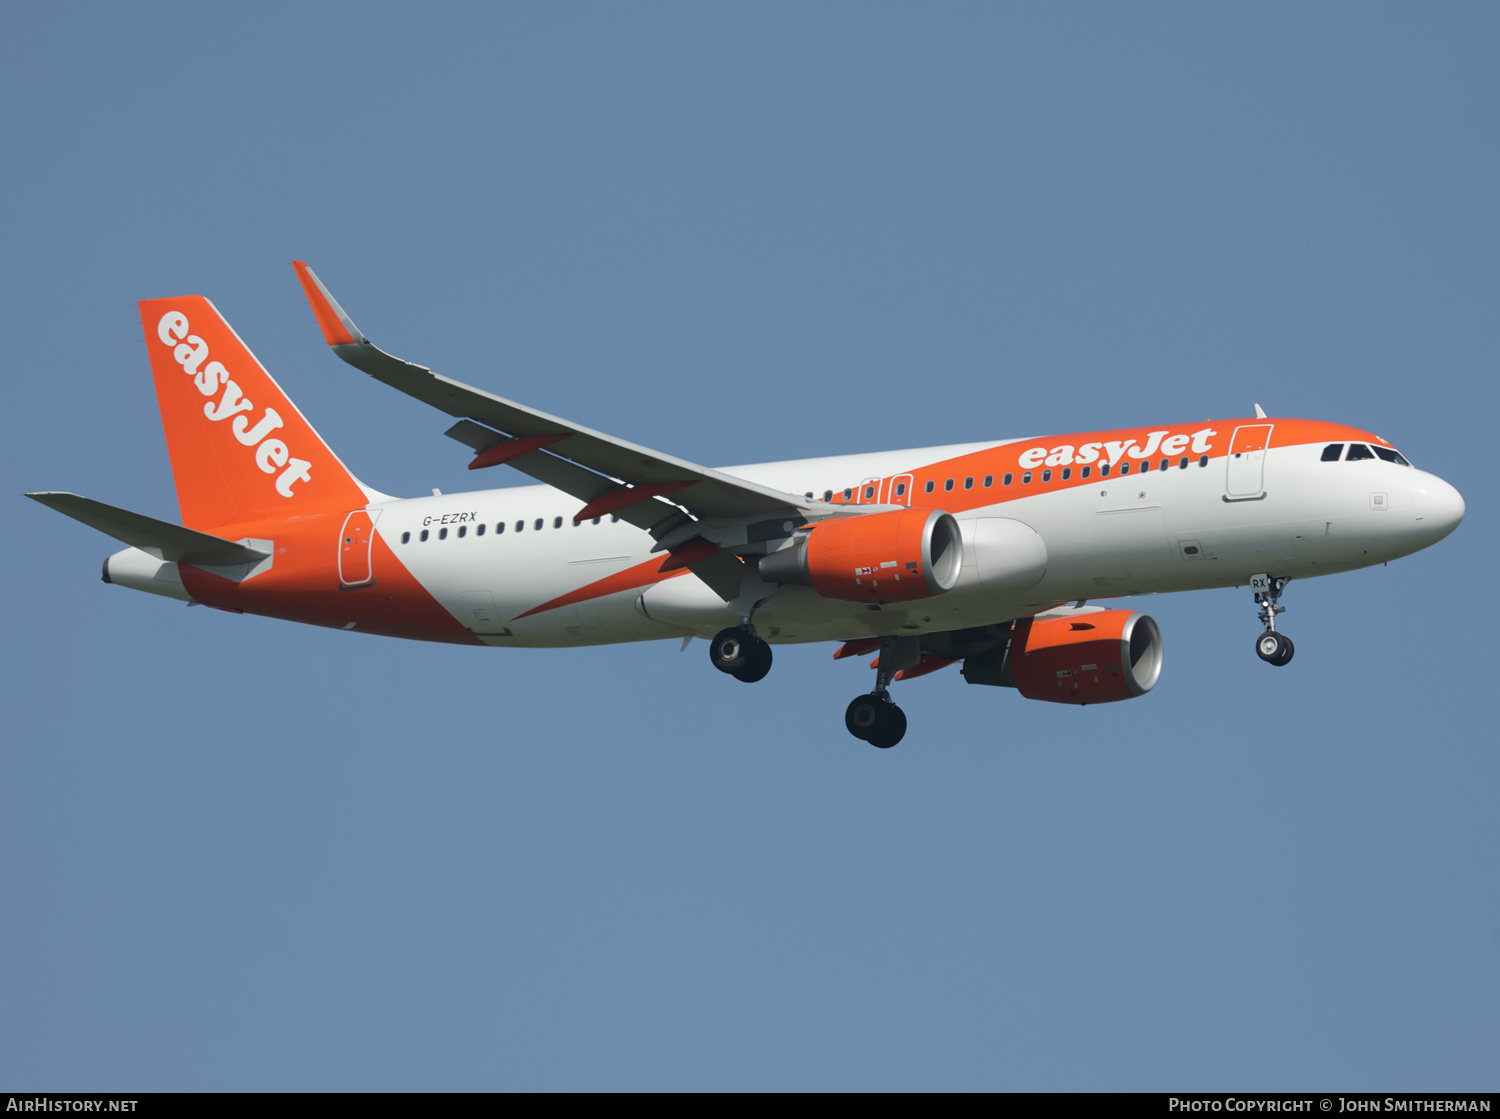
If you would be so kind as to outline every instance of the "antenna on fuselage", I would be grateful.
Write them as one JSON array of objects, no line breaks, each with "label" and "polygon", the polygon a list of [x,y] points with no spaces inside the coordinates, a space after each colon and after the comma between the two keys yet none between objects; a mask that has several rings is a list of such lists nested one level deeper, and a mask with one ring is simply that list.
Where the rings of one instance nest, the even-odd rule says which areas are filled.
[{"label": "antenna on fuselage", "polygon": [[1267,414],[1258,402],[1254,406],[1256,418],[1262,419],[1267,418]]}]

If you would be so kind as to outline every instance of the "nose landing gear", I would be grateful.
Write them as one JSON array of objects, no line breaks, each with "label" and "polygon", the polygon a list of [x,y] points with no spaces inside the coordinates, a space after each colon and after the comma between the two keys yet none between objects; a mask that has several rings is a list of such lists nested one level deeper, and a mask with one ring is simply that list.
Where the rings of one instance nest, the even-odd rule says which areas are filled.
[{"label": "nose landing gear", "polygon": [[771,646],[756,635],[751,626],[725,628],[712,639],[709,649],[710,660],[717,669],[745,683],[754,683],[764,678],[770,670],[773,660]]},{"label": "nose landing gear", "polygon": [[1258,617],[1265,627],[1264,632],[1255,640],[1256,655],[1271,665],[1280,667],[1290,663],[1295,651],[1295,646],[1289,637],[1276,631],[1276,616],[1287,609],[1277,603],[1290,578],[1258,574],[1251,577],[1251,584],[1256,604],[1260,606]]}]

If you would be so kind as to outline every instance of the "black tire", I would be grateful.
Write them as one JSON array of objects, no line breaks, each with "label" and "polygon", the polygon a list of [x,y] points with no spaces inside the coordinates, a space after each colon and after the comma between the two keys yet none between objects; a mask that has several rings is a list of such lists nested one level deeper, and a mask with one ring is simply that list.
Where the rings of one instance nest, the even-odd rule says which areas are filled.
[{"label": "black tire", "polygon": [[874,730],[883,723],[883,710],[891,705],[882,697],[871,694],[863,694],[856,697],[847,707],[845,717],[846,729],[857,739],[868,741]]},{"label": "black tire", "polygon": [[1284,666],[1290,662],[1294,656],[1295,648],[1291,639],[1283,635],[1277,635],[1281,637],[1283,647],[1283,651],[1273,660],[1270,663],[1277,667]]},{"label": "black tire", "polygon": [[747,657],[748,662],[744,668],[734,673],[735,678],[745,683],[754,683],[764,678],[769,672],[772,666],[773,656],[771,647],[763,640],[754,637],[748,647]]},{"label": "black tire", "polygon": [[883,749],[889,749],[901,741],[907,729],[907,720],[902,709],[891,703],[887,703],[884,716],[867,738],[871,745]]},{"label": "black tire", "polygon": [[1278,657],[1282,655],[1284,639],[1280,634],[1267,630],[1256,639],[1255,647],[1257,656],[1264,661],[1271,664],[1276,664]]},{"label": "black tire", "polygon": [[757,639],[747,631],[738,627],[731,627],[720,631],[712,640],[709,647],[709,659],[719,671],[735,676],[749,667],[751,652]]}]

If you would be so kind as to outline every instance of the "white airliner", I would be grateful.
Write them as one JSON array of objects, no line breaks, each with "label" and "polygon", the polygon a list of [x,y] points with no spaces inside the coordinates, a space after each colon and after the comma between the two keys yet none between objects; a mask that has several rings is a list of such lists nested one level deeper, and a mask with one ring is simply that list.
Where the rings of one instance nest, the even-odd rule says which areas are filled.
[{"label": "white airliner", "polygon": [[65,492],[27,495],[129,545],[104,561],[104,581],[222,609],[386,636],[479,645],[539,648],[707,636],[714,668],[749,684],[767,675],[775,643],[840,641],[836,658],[877,651],[875,688],[850,702],[845,725],[857,737],[885,749],[902,739],[907,719],[889,697],[890,684],[959,663],[968,684],[1012,687],[1028,698],[1079,705],[1126,699],[1151,691],[1163,667],[1159,627],[1141,612],[1085,605],[1091,599],[1249,584],[1263,625],[1255,652],[1272,666],[1290,662],[1294,645],[1275,625],[1287,581],[1379,564],[1433,545],[1458,527],[1466,507],[1453,486],[1414,467],[1383,438],[1341,424],[1257,415],[1253,417],[707,469],[489,394],[384,353],[370,343],[304,263],[294,265],[327,342],[341,359],[457,420],[446,433],[473,452],[471,470],[507,463],[543,484],[401,500],[363,486],[330,450],[208,300],[198,295],[139,303],[184,524],[171,524]]}]

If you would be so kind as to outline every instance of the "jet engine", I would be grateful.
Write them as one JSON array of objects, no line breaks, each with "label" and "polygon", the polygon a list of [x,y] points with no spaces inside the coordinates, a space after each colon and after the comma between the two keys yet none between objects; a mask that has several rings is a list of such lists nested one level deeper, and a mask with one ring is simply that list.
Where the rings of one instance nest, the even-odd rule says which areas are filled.
[{"label": "jet engine", "polygon": [[1028,699],[1082,705],[1118,701],[1146,694],[1157,684],[1162,668],[1162,637],[1153,618],[1137,611],[1111,610],[1079,615],[1022,619],[1016,625],[1008,648],[965,660],[964,674],[968,682],[1012,686]]},{"label": "jet engine", "polygon": [[772,582],[811,586],[822,596],[838,600],[889,603],[926,598],[951,590],[958,582],[963,561],[963,545],[959,526],[951,514],[939,510],[905,509],[816,522],[792,544],[759,560],[760,577]]}]

